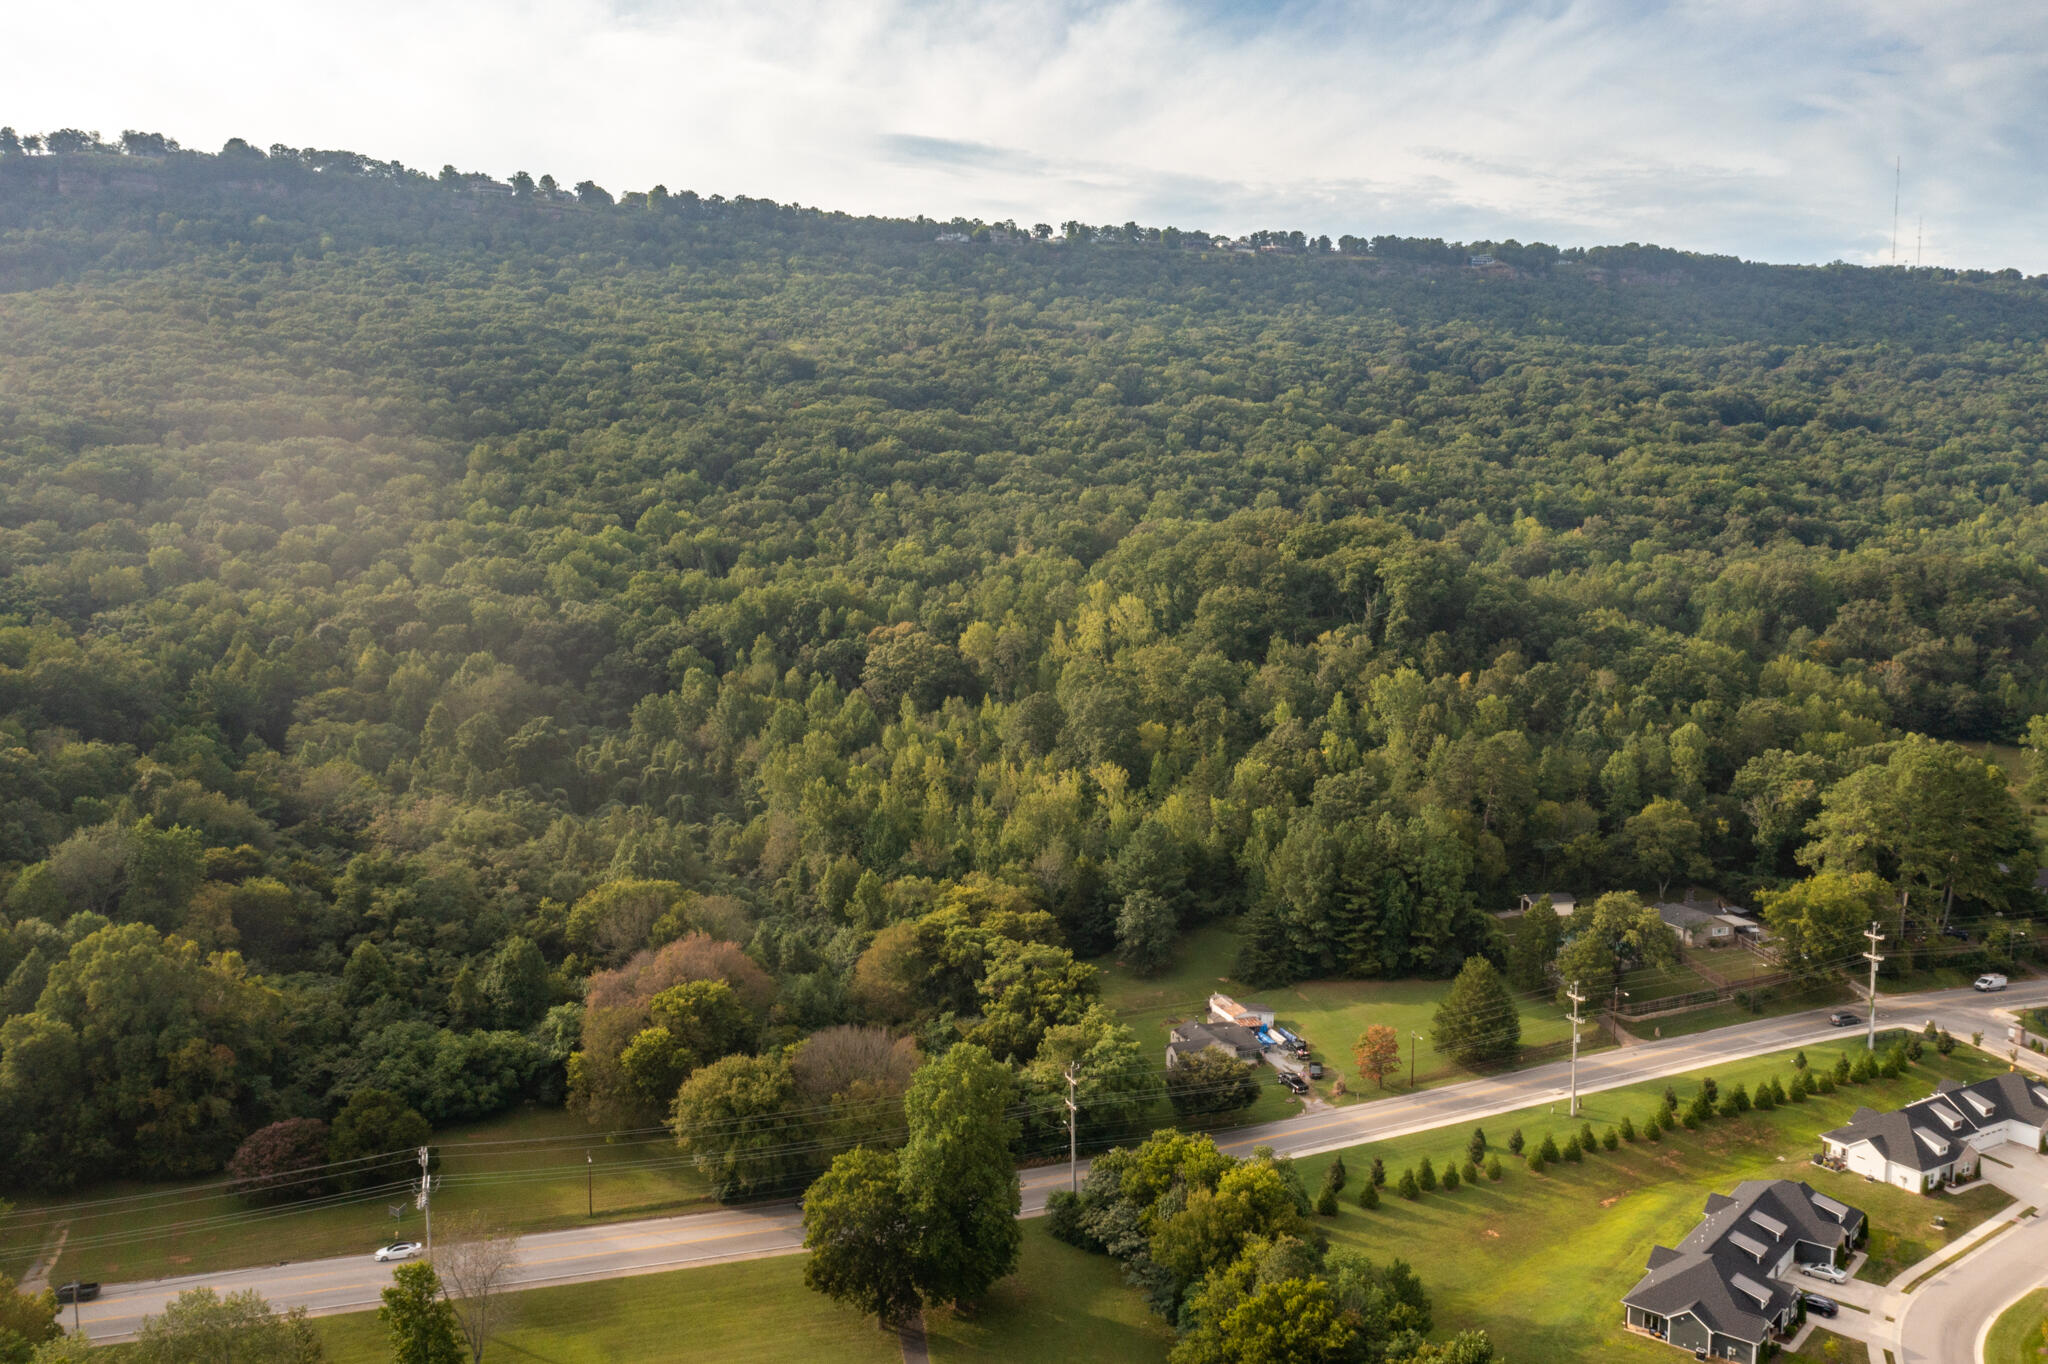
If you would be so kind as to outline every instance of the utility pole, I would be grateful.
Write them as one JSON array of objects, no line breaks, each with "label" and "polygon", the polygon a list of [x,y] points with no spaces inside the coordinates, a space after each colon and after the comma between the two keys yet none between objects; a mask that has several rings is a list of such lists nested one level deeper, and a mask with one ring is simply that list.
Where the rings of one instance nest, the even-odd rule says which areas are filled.
[{"label": "utility pole", "polygon": [[1078,1109],[1075,1096],[1078,1075],[1076,1063],[1070,1062],[1063,1073],[1070,1088],[1066,1101],[1070,1143],[1070,1190],[1078,1195],[1077,1138],[1077,1121]]},{"label": "utility pole", "polygon": [[431,1211],[430,1204],[431,1178],[429,1172],[430,1148],[424,1145],[418,1148],[418,1161],[421,1171],[419,1192],[417,1196],[417,1205],[424,1214],[426,1252],[431,1257],[432,1244],[431,1235]]},{"label": "utility pole", "polygon": [[1575,979],[1567,995],[1574,1005],[1570,1020],[1572,1024],[1570,1090],[1568,1116],[1577,1116],[1579,1112],[1576,1071],[1580,1037],[1579,1030],[1581,1020],[1578,1009],[1586,997],[1579,992],[1579,982]]},{"label": "utility pole", "polygon": [[586,1159],[587,1217],[594,1217],[594,1158],[591,1152],[587,1149]]},{"label": "utility pole", "polygon": [[1629,997],[1628,992],[1622,991],[1617,981],[1614,987],[1614,996],[1610,1014],[1610,1026],[1614,1041],[1617,1046],[1621,1044],[1621,1039],[1618,1018],[1619,1000],[1624,997]]},{"label": "utility pole", "polygon": [[1867,1032],[1867,1050],[1874,1052],[1875,1023],[1877,1012],[1877,967],[1885,958],[1876,952],[1877,945],[1884,940],[1884,935],[1878,932],[1878,923],[1873,921],[1870,929],[1863,935],[1870,941],[1870,950],[1863,954],[1870,963]]},{"label": "utility pole", "polygon": [[1410,1085],[1411,1091],[1415,1086],[1416,1062],[1416,1050],[1419,1039],[1419,1034],[1411,1030],[1411,1074]]}]

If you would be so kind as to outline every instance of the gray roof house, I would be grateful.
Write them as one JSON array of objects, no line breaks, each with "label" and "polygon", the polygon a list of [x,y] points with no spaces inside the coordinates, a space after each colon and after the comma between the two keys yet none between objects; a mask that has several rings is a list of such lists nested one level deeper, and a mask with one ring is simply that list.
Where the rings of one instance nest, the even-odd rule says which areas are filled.
[{"label": "gray roof house", "polygon": [[1230,1052],[1240,1061],[1255,1062],[1261,1059],[1263,1051],[1255,1035],[1249,1030],[1236,1024],[1213,1022],[1193,1022],[1175,1025],[1170,1032],[1166,1053],[1167,1066],[1172,1069],[1182,1057],[1213,1047]]},{"label": "gray roof house", "polygon": [[1709,1195],[1702,1220],[1676,1248],[1653,1247],[1644,1277],[1622,1298],[1627,1328],[1708,1357],[1760,1364],[1766,1343],[1790,1329],[1797,1312],[1797,1290],[1780,1279],[1799,1264],[1839,1261],[1864,1231],[1865,1215],[1798,1180],[1746,1180],[1729,1195]]},{"label": "gray roof house", "polygon": [[1966,1084],[1944,1080],[1932,1095],[1887,1114],[1861,1107],[1847,1125],[1821,1135],[1826,1155],[1843,1163],[1848,1170],[1913,1192],[1927,1192],[1976,1173],[1980,1152],[2011,1141],[2039,1151],[2048,1136],[2048,1081],[2015,1071]]},{"label": "gray roof house", "polygon": [[1734,940],[1736,930],[1729,917],[1717,909],[1696,904],[1677,902],[1659,902],[1654,906],[1660,918],[1687,947],[1729,944]]}]

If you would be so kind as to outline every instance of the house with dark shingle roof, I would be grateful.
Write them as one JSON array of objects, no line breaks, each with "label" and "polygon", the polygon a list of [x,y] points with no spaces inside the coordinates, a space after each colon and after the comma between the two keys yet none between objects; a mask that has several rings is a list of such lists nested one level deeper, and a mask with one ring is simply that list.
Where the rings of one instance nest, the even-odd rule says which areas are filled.
[{"label": "house with dark shingle roof", "polygon": [[1840,1263],[1865,1232],[1864,1214],[1795,1180],[1746,1180],[1729,1195],[1709,1195],[1702,1220],[1676,1248],[1654,1247],[1644,1276],[1622,1299],[1628,1329],[1712,1358],[1759,1364],[1769,1343],[1792,1330],[1798,1314],[1798,1290],[1782,1279],[1804,1263]]},{"label": "house with dark shingle roof", "polygon": [[1847,1125],[1821,1135],[1826,1155],[1842,1162],[1848,1170],[1913,1192],[1929,1192],[1955,1180],[1975,1177],[1981,1152],[2010,1141],[2038,1151],[2048,1137],[2048,1081],[2018,1072],[2009,1072],[1967,1084],[1944,1080],[1932,1095],[1890,1113],[1860,1107]]},{"label": "house with dark shingle roof", "polygon": [[1255,1062],[1261,1059],[1263,1051],[1255,1035],[1248,1029],[1232,1023],[1206,1022],[1191,1022],[1176,1025],[1171,1029],[1166,1050],[1166,1061],[1169,1069],[1177,1065],[1182,1057],[1213,1047],[1226,1051],[1240,1061]]}]

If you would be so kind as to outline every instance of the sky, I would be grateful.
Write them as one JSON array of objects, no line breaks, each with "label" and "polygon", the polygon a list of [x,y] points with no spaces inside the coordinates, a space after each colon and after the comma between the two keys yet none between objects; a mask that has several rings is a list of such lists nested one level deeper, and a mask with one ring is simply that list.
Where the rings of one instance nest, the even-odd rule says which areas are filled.
[{"label": "sky", "polygon": [[2048,25],[2036,3],[1876,0],[1546,0],[1318,0],[1262,4],[1207,0],[415,0],[103,0],[82,10],[27,5],[10,16],[0,119],[22,129],[157,130],[206,151],[228,139],[352,150],[417,166],[594,180],[616,193],[655,185],[871,213],[1178,226],[1239,233],[1257,228],[1586,244],[1639,241],[1775,261],[1885,263],[1893,259],[1894,167],[1899,174],[1899,261],[2048,272]]}]

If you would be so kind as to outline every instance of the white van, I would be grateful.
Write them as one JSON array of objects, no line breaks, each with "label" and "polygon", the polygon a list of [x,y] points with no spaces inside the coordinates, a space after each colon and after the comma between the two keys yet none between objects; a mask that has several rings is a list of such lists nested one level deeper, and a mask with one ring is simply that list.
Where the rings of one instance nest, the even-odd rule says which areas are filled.
[{"label": "white van", "polygon": [[2002,974],[1988,973],[1977,978],[1973,985],[1974,989],[1981,992],[1988,992],[2001,991],[2007,988],[2008,982],[2007,978]]}]

